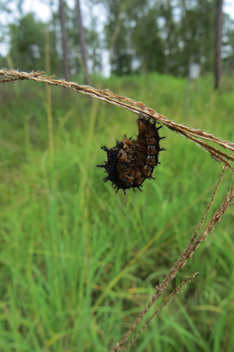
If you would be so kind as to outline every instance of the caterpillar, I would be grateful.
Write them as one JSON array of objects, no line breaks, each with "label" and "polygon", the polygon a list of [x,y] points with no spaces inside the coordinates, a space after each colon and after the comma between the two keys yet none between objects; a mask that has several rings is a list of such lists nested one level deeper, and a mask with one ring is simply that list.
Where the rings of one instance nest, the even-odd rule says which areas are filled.
[{"label": "caterpillar", "polygon": [[126,189],[138,188],[141,192],[142,185],[145,179],[155,179],[152,175],[155,166],[160,164],[158,160],[159,152],[166,149],[160,147],[159,141],[164,138],[159,136],[159,130],[162,126],[156,128],[156,122],[151,122],[150,119],[140,114],[137,120],[138,132],[137,139],[127,138],[126,134],[121,142],[117,140],[115,147],[109,149],[105,146],[100,147],[107,153],[107,161],[104,161],[104,165],[97,165],[97,167],[105,168],[105,171],[108,175],[104,178],[104,182],[111,181],[117,193],[119,189],[123,189],[125,195],[126,193]]}]

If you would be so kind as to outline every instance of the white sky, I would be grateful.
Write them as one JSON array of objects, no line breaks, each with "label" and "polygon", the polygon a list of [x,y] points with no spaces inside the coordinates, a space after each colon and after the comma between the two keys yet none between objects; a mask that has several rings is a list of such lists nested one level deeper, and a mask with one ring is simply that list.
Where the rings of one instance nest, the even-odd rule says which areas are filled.
[{"label": "white sky", "polygon": [[[23,13],[34,12],[37,18],[43,21],[50,19],[51,15],[49,4],[49,0],[24,0],[23,7]],[[97,16],[101,26],[104,22],[105,18],[105,12],[102,5],[96,5],[91,8],[86,0],[80,0],[83,16],[85,22],[91,17],[90,12]],[[234,20],[234,0],[224,0],[224,4],[223,9],[224,13],[228,13]],[[12,15],[7,15],[5,14],[0,16],[1,23],[10,23]],[[75,0],[66,0],[69,7],[74,9],[75,5]],[[11,7],[14,12],[14,18],[17,11],[14,1],[11,5]],[[56,4],[57,7],[57,1]]]},{"label": "white sky", "polygon": [[[51,18],[51,13],[49,4],[49,0],[24,0],[23,7],[22,6],[23,10],[24,13],[33,12],[35,13],[37,18],[45,22]],[[84,21],[88,20],[91,16],[90,15],[91,13],[97,16],[98,16],[99,21],[101,22],[105,20],[105,14],[103,10],[103,6],[101,4],[97,5],[96,5],[91,8],[89,2],[88,2],[84,0],[80,0],[83,17]],[[66,2],[71,9],[75,9],[75,0],[66,0]],[[58,1],[56,1],[54,6],[53,7],[54,10],[56,10],[58,6]],[[15,10],[16,5],[12,5],[12,6]]]},{"label": "white sky", "polygon": [[[49,4],[49,0],[24,0],[22,8],[23,13],[35,12],[36,18],[44,22],[48,21],[51,17],[51,10]],[[92,17],[92,15],[97,18],[97,22],[98,30],[101,32],[103,28],[106,16],[105,14],[105,10],[102,4],[96,5],[91,8],[88,2],[84,0],[80,0],[84,24],[87,28],[89,25],[89,21]],[[19,17],[18,11],[15,0],[9,6],[12,11],[12,14],[0,13],[0,22],[2,25],[6,25],[12,22]],[[8,50],[8,44],[0,42],[0,54],[6,55]],[[65,0],[70,8],[73,9],[75,8],[75,0]],[[53,9],[56,10],[58,5],[58,1],[56,1]]]},{"label": "white sky", "polygon": [[[48,21],[51,17],[51,13],[49,4],[49,0],[24,0],[23,5],[23,13],[34,12],[37,18],[43,21]],[[91,18],[90,13],[97,17],[98,21],[98,27],[102,30],[106,16],[104,8],[102,4],[96,5],[91,8],[89,3],[85,0],[80,0],[83,15],[84,25],[88,25],[89,18]],[[5,24],[9,23],[16,17],[17,9],[15,2],[11,3],[11,8],[13,11],[13,15],[0,14],[0,20],[1,24]],[[223,9],[224,13],[228,13],[233,20],[234,18],[234,0],[224,0]],[[75,8],[75,0],[66,0],[69,7],[71,8]],[[56,9],[58,2],[56,1],[56,5],[54,9]],[[0,43],[0,52],[2,52],[1,47]]]},{"label": "white sky", "polygon": [[[50,11],[49,6],[39,0],[25,0],[24,3],[23,10],[26,12],[35,12],[40,19],[46,21],[50,18]],[[223,7],[224,13],[229,13],[233,20],[234,18],[234,1],[232,0],[224,0],[224,5]],[[82,11],[84,11],[84,16],[86,11],[87,15],[89,10],[90,12],[90,6],[86,5],[84,0],[83,1],[81,0],[81,3]],[[74,8],[75,0],[67,0],[67,3],[69,7]],[[98,16],[99,18],[103,19],[104,13],[99,11]],[[97,9],[97,5],[96,4],[96,8],[95,11]]]}]

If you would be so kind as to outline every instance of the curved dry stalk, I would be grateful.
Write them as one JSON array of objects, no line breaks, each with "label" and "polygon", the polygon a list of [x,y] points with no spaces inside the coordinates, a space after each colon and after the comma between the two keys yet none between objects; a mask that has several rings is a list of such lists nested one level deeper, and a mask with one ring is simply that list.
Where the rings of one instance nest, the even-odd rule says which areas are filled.
[{"label": "curved dry stalk", "polygon": [[210,153],[210,156],[219,162],[222,162],[233,171],[234,171],[234,169],[226,159],[231,160],[229,161],[234,161],[234,157],[231,156],[223,152],[216,148],[205,143],[190,136],[183,134],[189,139],[197,144]]},{"label": "curved dry stalk", "polygon": [[107,102],[129,110],[137,114],[143,114],[156,120],[167,126],[171,130],[181,134],[193,142],[202,146],[202,148],[209,152],[212,157],[216,160],[225,163],[225,165],[234,171],[234,169],[227,160],[233,161],[232,157],[226,153],[222,153],[215,147],[212,151],[209,144],[205,143],[206,142],[201,143],[200,139],[215,143],[224,148],[234,152],[234,144],[229,141],[224,141],[210,134],[198,129],[193,129],[181,124],[178,124],[168,119],[142,103],[126,97],[115,94],[107,89],[102,90],[94,88],[90,86],[80,85],[74,82],[68,82],[63,79],[56,80],[52,77],[48,77],[42,72],[35,72],[33,71],[29,73],[16,70],[0,69],[0,82],[3,83],[26,80],[32,80],[45,83],[52,85],[61,86],[75,91]]}]

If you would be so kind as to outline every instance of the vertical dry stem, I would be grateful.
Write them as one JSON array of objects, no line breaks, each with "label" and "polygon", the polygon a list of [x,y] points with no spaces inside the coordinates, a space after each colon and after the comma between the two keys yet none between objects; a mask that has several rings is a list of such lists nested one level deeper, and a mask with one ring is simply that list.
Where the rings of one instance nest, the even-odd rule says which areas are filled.
[{"label": "vertical dry stem", "polygon": [[[191,276],[186,278],[169,296],[166,301],[162,304],[160,308],[155,312],[151,316],[147,321],[146,323],[138,332],[133,338],[124,350],[124,352],[126,352],[130,347],[136,340],[138,337],[143,331],[150,323],[155,316],[168,304],[175,295],[181,292],[182,288],[198,274],[198,271]],[[118,350],[113,351],[114,352]]]},{"label": "vertical dry stem", "polygon": [[154,303],[162,294],[176,275],[179,270],[185,265],[187,261],[192,255],[202,242],[204,242],[207,236],[211,231],[217,222],[219,222],[222,216],[227,208],[231,203],[234,197],[234,186],[231,190],[219,208],[215,213],[209,223],[199,237],[197,241],[194,241],[210,208],[218,189],[224,175],[225,167],[223,169],[216,187],[206,211],[201,220],[194,234],[189,243],[179,258],[174,264],[169,272],[164,279],[161,284],[156,287],[156,291],[147,305],[134,322],[130,328],[125,334],[121,342],[116,344],[113,349],[113,352],[117,352],[124,346],[128,339],[130,335],[135,329],[150,308]]}]

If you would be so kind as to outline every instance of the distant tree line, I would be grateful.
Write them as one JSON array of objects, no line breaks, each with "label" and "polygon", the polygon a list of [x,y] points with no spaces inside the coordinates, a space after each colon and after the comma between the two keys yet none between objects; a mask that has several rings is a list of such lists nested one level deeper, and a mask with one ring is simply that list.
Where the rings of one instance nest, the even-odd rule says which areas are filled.
[{"label": "distant tree line", "polygon": [[[90,10],[89,26],[84,28],[80,0],[74,1],[75,8],[69,8],[65,0],[56,0],[51,8],[52,18],[49,24],[37,20],[34,14],[23,14],[21,9],[20,18],[6,28],[2,28],[2,42],[6,37],[10,45],[9,54],[5,57],[0,57],[0,65],[9,67],[9,59],[17,69],[23,70],[46,70],[46,50],[49,50],[50,64],[51,73],[63,73],[67,71],[67,75],[71,73],[83,73],[86,83],[90,82],[88,73],[104,71],[102,57],[104,52],[108,52],[111,66],[111,72],[117,75],[152,72],[166,73],[178,76],[187,76],[190,62],[201,63],[202,72],[213,72],[214,68],[215,13],[215,0],[101,0],[88,0],[90,8],[101,5],[105,8],[106,20],[103,34],[98,28],[98,19]],[[234,23],[228,15],[223,16],[222,49],[223,66],[229,70],[233,69],[234,59]],[[6,1],[4,6],[0,7],[1,12],[8,10]],[[15,0],[22,10],[23,0]]]}]

